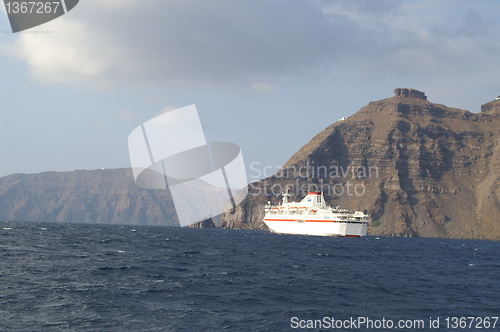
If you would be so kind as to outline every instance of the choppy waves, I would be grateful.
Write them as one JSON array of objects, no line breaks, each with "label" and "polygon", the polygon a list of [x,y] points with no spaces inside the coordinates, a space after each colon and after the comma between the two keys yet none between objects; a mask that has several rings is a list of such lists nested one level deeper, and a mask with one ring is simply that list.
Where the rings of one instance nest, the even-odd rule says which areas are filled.
[{"label": "choppy waves", "polygon": [[437,316],[498,316],[500,287],[496,281],[500,272],[500,242],[376,237],[354,238],[333,238],[279,235],[255,231],[50,223],[2,222],[0,226],[1,285],[0,300],[0,329],[15,331],[280,331],[290,330],[291,317],[306,319],[365,317],[399,319],[426,319]]}]

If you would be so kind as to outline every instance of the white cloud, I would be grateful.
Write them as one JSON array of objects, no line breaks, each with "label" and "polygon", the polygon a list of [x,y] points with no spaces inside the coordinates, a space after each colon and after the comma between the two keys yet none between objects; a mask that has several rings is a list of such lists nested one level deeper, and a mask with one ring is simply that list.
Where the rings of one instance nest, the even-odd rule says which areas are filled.
[{"label": "white cloud", "polygon": [[[346,31],[337,31],[329,26],[342,24],[340,16],[339,22],[330,23],[317,5],[306,1],[212,1],[188,2],[181,0],[164,2],[159,0],[118,2],[89,0],[81,3],[67,15],[44,25],[43,29],[57,31],[51,35],[21,34],[12,46],[19,57],[27,61],[36,77],[42,81],[77,84],[112,85],[121,83],[158,84],[178,87],[205,86],[248,86],[265,81],[271,84],[304,74],[343,53],[338,44],[348,41],[344,36]],[[346,25],[350,29],[357,27]]]},{"label": "white cloud", "polygon": [[32,70],[33,75],[39,80],[54,83],[65,83],[76,84],[83,80],[102,77],[110,68],[115,57],[119,55],[111,46],[100,50],[96,47],[91,47],[96,44],[92,36],[88,33],[82,23],[62,17],[49,23],[45,29],[53,29],[57,33],[44,34],[22,33],[14,44],[14,54],[26,60]]},{"label": "white cloud", "polygon": [[459,79],[481,72],[492,66],[498,56],[500,40],[500,25],[494,18],[500,11],[500,6],[493,2],[441,1],[370,1],[325,0],[293,1],[277,1],[216,0],[194,2],[182,0],[163,1],[159,0],[140,1],[126,0],[88,0],[80,3],[70,13],[43,26],[44,30],[57,31],[52,34],[21,34],[9,49],[29,64],[35,77],[44,82],[68,84],[87,84],[99,87],[108,87],[122,84],[157,85],[180,88],[219,87],[245,88],[264,92],[273,91],[277,86],[298,78],[339,72],[333,68],[350,68],[372,77],[405,77],[409,75],[438,77],[452,73]]}]

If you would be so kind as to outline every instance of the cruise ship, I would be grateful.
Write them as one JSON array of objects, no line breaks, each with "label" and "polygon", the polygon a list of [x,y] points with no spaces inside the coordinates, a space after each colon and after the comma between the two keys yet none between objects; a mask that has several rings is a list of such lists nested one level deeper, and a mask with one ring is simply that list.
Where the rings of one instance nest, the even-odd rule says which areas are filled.
[{"label": "cruise ship", "polygon": [[369,216],[363,212],[357,211],[350,211],[336,207],[327,206],[324,200],[323,192],[310,192],[301,202],[288,202],[289,193],[283,193],[283,201],[281,205],[271,205],[270,201],[265,207],[264,223],[267,225],[271,232],[285,234],[293,234],[323,236],[358,237],[366,235]]}]

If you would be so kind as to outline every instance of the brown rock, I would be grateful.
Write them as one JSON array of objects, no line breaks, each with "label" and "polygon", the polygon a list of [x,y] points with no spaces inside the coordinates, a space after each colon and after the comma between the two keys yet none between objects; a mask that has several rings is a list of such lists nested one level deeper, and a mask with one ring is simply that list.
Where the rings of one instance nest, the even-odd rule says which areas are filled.
[{"label": "brown rock", "polygon": [[216,226],[212,219],[213,218],[210,218],[205,220],[189,225],[189,227],[194,228],[216,228]]},{"label": "brown rock", "polygon": [[136,186],[130,169],[106,169],[89,171],[83,170],[68,172],[45,172],[37,174],[15,174],[0,178],[0,219],[9,220],[70,222],[120,224],[160,225],[171,226],[179,225],[169,190],[150,190],[142,189]]},{"label": "brown rock", "polygon": [[[250,185],[250,194],[235,213],[223,215],[223,220],[231,219],[235,225],[261,227],[264,205],[267,201],[280,202],[280,190],[269,189],[290,187],[295,200],[301,200],[308,191],[322,190],[328,203],[354,210],[367,210],[380,225],[369,229],[370,234],[408,236],[457,238],[500,239],[500,118],[487,114],[474,114],[466,111],[428,102],[423,92],[410,89],[395,89],[396,97],[372,102],[344,121],[337,122],[329,126],[293,155],[280,172],[273,176]],[[303,177],[295,171],[309,169],[309,174]]]},{"label": "brown rock", "polygon": [[493,101],[487,103],[481,106],[481,112],[483,112],[491,115],[492,114],[500,114],[500,95],[498,98]]},{"label": "brown rock", "polygon": [[[222,215],[222,228],[267,229],[262,222],[265,204],[269,201],[276,203],[281,201],[280,192],[290,187],[295,200],[301,199],[308,191],[323,190],[327,201],[330,205],[369,212],[375,222],[368,233],[381,235],[487,239],[500,240],[500,122],[499,101],[487,103],[479,114],[428,102],[423,92],[410,89],[396,89],[394,97],[372,102],[347,119],[330,125],[294,154],[279,173],[250,185],[248,197],[234,209]],[[130,169],[105,170],[62,172],[47,172],[36,174],[16,174],[0,178],[0,219],[21,220],[156,225],[179,225],[169,190],[147,190],[136,187]]]},{"label": "brown rock", "polygon": [[394,92],[396,97],[404,97],[420,99],[427,100],[427,96],[425,96],[425,93],[414,89],[400,88],[398,88],[394,90]]}]

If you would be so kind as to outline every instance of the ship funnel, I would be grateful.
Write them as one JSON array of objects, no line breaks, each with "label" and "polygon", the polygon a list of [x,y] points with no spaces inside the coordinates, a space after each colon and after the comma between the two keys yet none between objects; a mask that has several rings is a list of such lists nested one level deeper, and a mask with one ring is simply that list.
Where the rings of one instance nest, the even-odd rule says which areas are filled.
[{"label": "ship funnel", "polygon": [[322,192],[311,192],[300,202],[302,206],[323,208],[326,206]]}]

